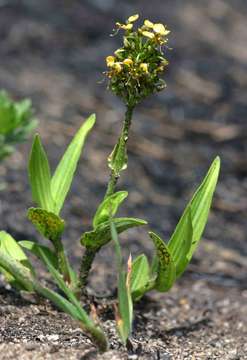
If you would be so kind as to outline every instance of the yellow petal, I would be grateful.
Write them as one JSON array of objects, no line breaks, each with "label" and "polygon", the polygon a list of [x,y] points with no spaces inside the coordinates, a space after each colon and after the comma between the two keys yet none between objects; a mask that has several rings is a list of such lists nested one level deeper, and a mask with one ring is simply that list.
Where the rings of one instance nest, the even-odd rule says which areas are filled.
[{"label": "yellow petal", "polygon": [[114,65],[115,61],[115,57],[113,56],[107,56],[106,59],[106,63],[108,67],[112,67]]},{"label": "yellow petal", "polygon": [[148,31],[142,31],[142,35],[151,39],[155,38],[154,37],[154,34]]},{"label": "yellow petal", "polygon": [[140,68],[143,72],[148,73],[148,64],[146,63],[141,63],[140,66]]},{"label": "yellow petal", "polygon": [[132,59],[127,58],[127,60],[126,58],[123,62],[124,65],[131,66],[133,65],[133,63]]},{"label": "yellow petal", "polygon": [[133,24],[131,23],[128,24],[124,25],[126,24],[122,25],[121,24],[121,29],[127,30],[131,30],[133,28]]},{"label": "yellow petal", "polygon": [[153,29],[154,24],[150,21],[149,20],[145,20],[144,23],[145,26],[151,29]]},{"label": "yellow petal", "polygon": [[136,21],[137,19],[138,21],[139,15],[140,14],[137,14],[130,16],[127,20],[128,23],[131,23]]},{"label": "yellow petal", "polygon": [[122,71],[122,67],[120,63],[119,62],[115,62],[117,63],[114,63],[114,70],[118,73],[120,73]]},{"label": "yellow petal", "polygon": [[160,23],[156,23],[158,24],[154,24],[153,29],[153,31],[157,34],[164,35],[162,36],[166,35],[167,30],[166,29],[164,25]]},{"label": "yellow petal", "polygon": [[125,30],[131,30],[133,28],[133,24],[129,23],[125,24],[122,24],[118,22],[117,21],[116,26],[119,28]]}]

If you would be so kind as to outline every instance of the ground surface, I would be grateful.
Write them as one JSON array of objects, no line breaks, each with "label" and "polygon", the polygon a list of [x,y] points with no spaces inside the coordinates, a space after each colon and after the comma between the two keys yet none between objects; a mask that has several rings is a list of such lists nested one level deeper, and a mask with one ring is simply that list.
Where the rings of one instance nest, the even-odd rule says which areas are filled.
[{"label": "ground surface", "polygon": [[[82,231],[88,228],[98,201],[102,198],[108,177],[105,159],[111,150],[119,130],[123,109],[118,101],[106,91],[104,84],[99,84],[104,66],[104,57],[119,45],[118,38],[108,38],[114,22],[137,11],[148,18],[167,22],[172,31],[171,42],[172,51],[168,55],[171,63],[167,76],[168,89],[140,105],[136,112],[129,147],[130,158],[128,171],[122,177],[118,189],[129,189],[129,200],[121,213],[147,219],[150,227],[168,239],[186,202],[216,154],[222,158],[222,172],[209,223],[201,245],[189,269],[169,294],[160,295],[152,294],[137,306],[131,349],[127,352],[121,346],[114,331],[112,314],[105,315],[105,323],[112,349],[104,355],[99,355],[91,343],[67,316],[58,312],[47,303],[32,304],[0,283],[0,359],[197,359],[247,359],[246,338],[247,334],[246,243],[247,224],[246,220],[247,202],[247,126],[246,122],[247,74],[246,26],[247,6],[245,0],[131,1],[72,1],[41,1],[0,1],[0,87],[8,89],[17,97],[31,96],[40,121],[39,129],[54,166],[72,135],[81,122],[81,118],[95,111],[99,121],[88,143],[63,214],[67,222],[65,245],[72,260],[77,266],[81,250],[78,239]],[[29,143],[19,147],[17,153],[0,167],[1,178],[8,183],[6,191],[1,193],[1,227],[18,239],[37,238],[37,234],[27,221],[25,211],[32,203],[27,181],[26,166]],[[111,247],[107,247],[97,259],[91,278],[91,286],[101,294],[115,288]],[[150,256],[152,249],[145,228],[121,237],[127,255],[130,251],[134,254],[144,251]]]}]

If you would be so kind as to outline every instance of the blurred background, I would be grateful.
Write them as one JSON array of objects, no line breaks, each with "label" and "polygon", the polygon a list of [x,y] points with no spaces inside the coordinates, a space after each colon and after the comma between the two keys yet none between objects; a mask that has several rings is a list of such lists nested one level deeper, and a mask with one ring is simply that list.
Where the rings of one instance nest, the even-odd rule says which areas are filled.
[{"label": "blurred background", "polygon": [[[105,58],[121,45],[121,36],[110,37],[115,21],[123,21],[132,14],[139,13],[141,18],[167,24],[171,31],[168,55],[170,63],[166,75],[167,89],[147,99],[135,111],[129,146],[129,168],[122,175],[118,188],[129,190],[129,200],[124,206],[121,213],[147,219],[152,229],[168,239],[174,228],[185,205],[216,155],[220,155],[222,162],[222,170],[210,218],[202,244],[186,276],[204,276],[214,283],[229,286],[244,286],[244,256],[247,252],[246,242],[247,224],[246,218],[247,206],[247,46],[247,5],[245,0],[154,0],[150,1],[94,0],[83,1],[63,0],[0,0],[0,87],[9,91],[16,98],[31,97],[39,121],[39,130],[54,167],[72,136],[85,117],[95,111],[97,115],[97,124],[87,143],[73,186],[65,207],[63,215],[67,223],[66,246],[71,257],[76,263],[81,250],[77,240],[82,231],[90,227],[91,218],[104,193],[109,173],[105,160],[116,141],[125,109],[120,101],[107,91],[102,74],[105,68]],[[0,166],[0,175],[9,185],[1,195],[1,227],[9,231],[18,239],[37,236],[26,218],[25,210],[32,204],[27,178],[26,165],[31,142],[18,146],[18,151]],[[126,252],[135,253],[141,249],[150,254],[152,246],[144,229],[137,229],[122,237]],[[105,264],[112,249],[108,246],[98,258],[98,264]],[[102,273],[102,266],[94,268],[94,275]],[[104,274],[108,274],[110,270],[104,267]]]}]

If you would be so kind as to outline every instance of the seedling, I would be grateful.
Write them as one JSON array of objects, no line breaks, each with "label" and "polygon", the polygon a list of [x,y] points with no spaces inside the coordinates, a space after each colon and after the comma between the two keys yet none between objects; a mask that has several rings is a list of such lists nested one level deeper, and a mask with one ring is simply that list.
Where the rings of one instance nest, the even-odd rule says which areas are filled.
[{"label": "seedling", "polygon": [[11,154],[14,150],[14,146],[18,143],[26,140],[31,132],[37,125],[37,120],[33,116],[33,112],[31,102],[28,98],[20,101],[13,101],[5,91],[0,91],[0,161],[7,156]]},{"label": "seedling", "polygon": [[[117,23],[116,32],[124,31],[123,46],[112,55],[106,58],[107,68],[105,74],[108,80],[108,88],[123,100],[126,107],[126,112],[121,133],[111,154],[108,159],[108,165],[110,169],[110,177],[104,198],[98,207],[92,220],[92,228],[81,235],[80,242],[84,250],[78,275],[69,262],[64,247],[62,237],[66,224],[60,215],[74,175],[85,141],[95,122],[95,115],[91,115],[83,124],[72,140],[53,174],[51,173],[48,159],[39,135],[35,135],[29,161],[29,177],[33,199],[37,207],[29,208],[27,216],[37,230],[48,242],[47,246],[27,240],[17,242],[4,231],[0,232],[0,269],[9,283],[20,290],[35,292],[49,299],[57,306],[79,322],[81,327],[88,333],[102,352],[108,348],[107,341],[94,308],[92,317],[88,315],[82,307],[82,302],[87,294],[86,289],[89,273],[96,254],[113,240],[117,260],[118,280],[118,298],[114,306],[118,333],[124,345],[132,333],[133,311],[134,303],[140,300],[148,291],[155,290],[161,292],[168,292],[186,269],[199,243],[207,221],[220,169],[220,161],[217,156],[204,179],[187,206],[172,235],[167,243],[153,231],[149,231],[149,236],[155,248],[151,263],[144,253],[132,260],[131,255],[125,268],[119,238],[120,234],[130,228],[147,225],[147,221],[136,218],[116,217],[119,208],[128,195],[127,191],[116,191],[117,182],[123,170],[128,166],[127,145],[134,107],[149,95],[164,88],[165,84],[161,77],[168,63],[164,56],[165,47],[169,31],[163,24],[155,24],[146,19],[142,26],[134,30],[134,24],[138,19],[139,15],[133,15],[123,24]],[[35,270],[27,256],[28,251],[33,253],[43,264],[52,276],[57,287],[62,291],[63,295],[40,284]]]}]

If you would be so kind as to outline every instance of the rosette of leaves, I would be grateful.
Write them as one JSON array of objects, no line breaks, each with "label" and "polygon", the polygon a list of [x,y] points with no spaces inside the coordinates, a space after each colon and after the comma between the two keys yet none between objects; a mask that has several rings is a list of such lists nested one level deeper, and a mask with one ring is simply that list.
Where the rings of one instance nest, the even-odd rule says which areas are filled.
[{"label": "rosette of leaves", "polygon": [[13,101],[8,94],[4,91],[0,91],[0,160],[9,155],[14,151],[14,147],[17,143],[25,141],[28,137],[30,133],[37,126],[37,121],[34,117],[33,112],[31,101],[29,99],[25,99],[20,101]]}]

